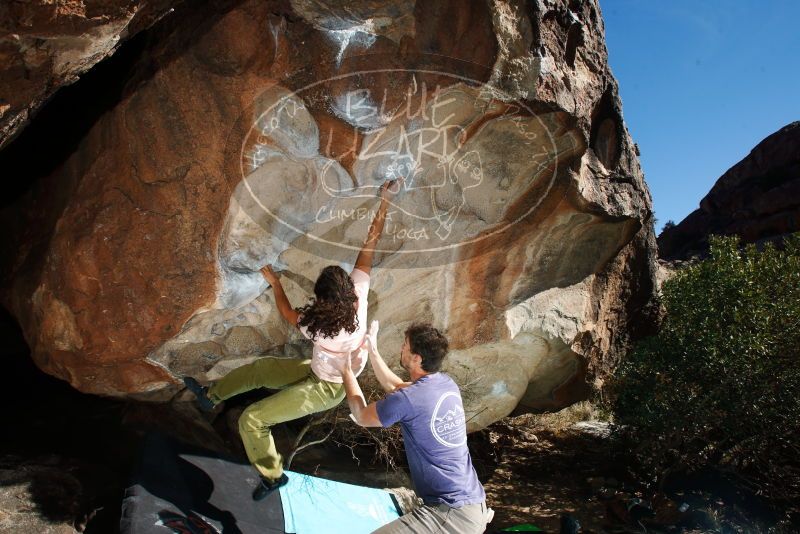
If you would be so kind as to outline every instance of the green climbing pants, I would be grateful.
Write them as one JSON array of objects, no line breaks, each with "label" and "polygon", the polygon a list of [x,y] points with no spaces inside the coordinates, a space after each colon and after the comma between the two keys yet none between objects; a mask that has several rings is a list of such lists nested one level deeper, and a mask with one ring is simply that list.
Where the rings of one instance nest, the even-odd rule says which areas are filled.
[{"label": "green climbing pants", "polygon": [[280,389],[281,391],[249,406],[239,418],[239,431],[249,460],[264,479],[273,481],[279,478],[283,472],[282,459],[275,446],[270,428],[274,425],[333,408],[343,400],[345,395],[343,385],[320,380],[311,370],[309,360],[263,357],[250,364],[235,369],[213,384],[208,391],[208,396],[215,404],[234,396],[257,388]]}]

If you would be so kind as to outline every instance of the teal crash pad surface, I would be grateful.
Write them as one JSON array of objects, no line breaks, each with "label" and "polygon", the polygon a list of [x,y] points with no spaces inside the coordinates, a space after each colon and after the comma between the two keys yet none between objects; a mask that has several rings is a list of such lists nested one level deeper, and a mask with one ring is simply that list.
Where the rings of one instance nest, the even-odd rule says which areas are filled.
[{"label": "teal crash pad surface", "polygon": [[294,534],[327,533],[346,533],[350,534],[369,533],[400,516],[394,497],[387,491],[328,480],[293,472],[287,471],[289,482],[279,489],[283,510],[285,532]]}]

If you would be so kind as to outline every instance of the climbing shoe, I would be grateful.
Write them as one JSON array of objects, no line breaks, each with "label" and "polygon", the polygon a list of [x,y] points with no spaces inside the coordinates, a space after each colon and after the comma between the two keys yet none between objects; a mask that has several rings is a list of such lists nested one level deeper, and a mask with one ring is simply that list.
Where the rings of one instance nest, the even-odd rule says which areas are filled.
[{"label": "climbing shoe", "polygon": [[212,412],[214,408],[214,404],[208,396],[207,394],[208,388],[203,386],[191,377],[184,377],[183,381],[187,389],[195,395],[197,403],[201,410],[205,412]]},{"label": "climbing shoe", "polygon": [[261,501],[274,491],[288,483],[288,477],[284,472],[276,481],[269,481],[261,477],[258,486],[253,490],[252,497],[254,501]]}]

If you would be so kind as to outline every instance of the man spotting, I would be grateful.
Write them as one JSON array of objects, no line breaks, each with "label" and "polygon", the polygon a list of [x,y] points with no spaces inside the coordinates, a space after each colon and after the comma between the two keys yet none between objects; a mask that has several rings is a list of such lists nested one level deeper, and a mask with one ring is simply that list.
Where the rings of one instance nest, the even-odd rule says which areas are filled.
[{"label": "man spotting", "polygon": [[454,533],[463,534],[483,532],[492,515],[485,506],[485,492],[476,475],[467,446],[466,422],[459,388],[451,378],[439,370],[448,349],[447,339],[429,324],[415,324],[407,329],[400,359],[402,367],[409,373],[411,382],[404,381],[391,371],[379,354],[377,346],[378,321],[373,321],[365,342],[369,352],[369,358],[378,381],[388,394],[385,398],[367,405],[355,375],[347,362],[343,364],[342,377],[348,403],[356,424],[367,427],[387,427],[400,422],[411,477],[418,495],[422,498],[424,505],[377,530],[379,534],[400,533]]}]

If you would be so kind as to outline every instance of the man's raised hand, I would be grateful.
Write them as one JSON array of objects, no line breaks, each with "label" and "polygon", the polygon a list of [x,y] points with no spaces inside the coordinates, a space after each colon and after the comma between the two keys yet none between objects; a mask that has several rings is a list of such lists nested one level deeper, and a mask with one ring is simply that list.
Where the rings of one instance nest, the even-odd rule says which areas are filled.
[{"label": "man's raised hand", "polygon": [[370,353],[378,353],[377,340],[378,333],[379,329],[379,320],[373,320],[370,325],[370,327],[366,335],[364,344]]},{"label": "man's raised hand", "polygon": [[333,357],[328,360],[331,365],[343,375],[349,373],[353,373],[353,369],[352,354],[349,354],[343,357]]}]

